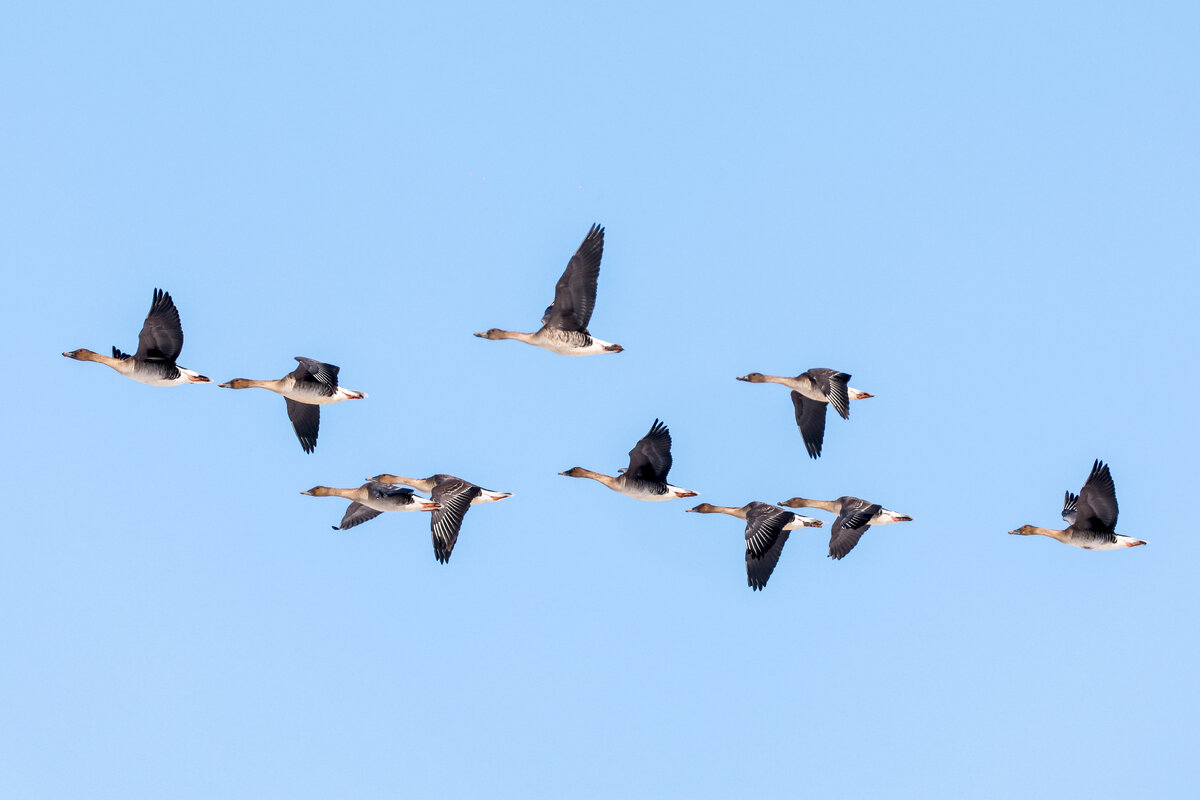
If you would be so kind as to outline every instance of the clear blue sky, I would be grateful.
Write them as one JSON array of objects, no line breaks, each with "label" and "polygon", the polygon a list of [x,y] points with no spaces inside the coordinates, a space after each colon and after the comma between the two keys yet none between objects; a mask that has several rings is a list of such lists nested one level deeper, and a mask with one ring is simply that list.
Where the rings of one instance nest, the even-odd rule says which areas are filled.
[{"label": "clear blue sky", "polygon": [[[644,3],[504,4],[145,3],[8,5],[0,14],[0,211],[8,397],[2,475],[9,516],[0,566],[0,794],[17,798],[650,797],[1178,797],[1196,793],[1197,540],[1188,509],[1195,495],[1200,15],[1192,3],[779,3],[647,8]],[[682,513],[691,502],[644,504],[555,473],[577,465],[612,473],[656,416],[672,427],[675,481],[717,504],[859,494],[917,518],[870,532],[845,561],[826,559],[828,529],[794,533],[765,592],[746,588],[741,522]],[[302,454],[277,396],[202,386],[155,390],[58,354],[75,347],[132,349],[156,285],[174,294],[187,335],[181,363],[215,379],[280,377],[300,354],[340,365],[342,382],[371,398],[326,409],[317,453]],[[311,485],[353,486],[383,471],[415,476],[447,471],[516,497],[471,510],[449,566],[435,563],[425,516],[393,515],[335,534],[345,502],[300,496]],[[580,360],[470,335],[491,326],[533,331],[563,266],[593,221],[608,229],[592,332],[627,349]],[[1122,511],[1118,531],[1151,541],[1137,550],[1091,553],[1005,532],[1024,523],[1055,526],[1064,489],[1078,490],[1095,457],[1110,462]],[[813,366],[838,367],[876,397],[829,421],[823,459],[807,459],[785,389],[735,382],[749,370],[791,375]]]}]

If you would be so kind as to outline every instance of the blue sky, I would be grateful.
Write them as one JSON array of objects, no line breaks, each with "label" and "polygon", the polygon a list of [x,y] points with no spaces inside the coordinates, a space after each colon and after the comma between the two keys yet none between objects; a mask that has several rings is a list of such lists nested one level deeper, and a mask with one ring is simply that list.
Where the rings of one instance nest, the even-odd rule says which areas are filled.
[{"label": "blue sky", "polygon": [[[10,362],[4,483],[10,516],[0,568],[0,788],[11,797],[731,797],[1126,797],[1194,794],[1197,538],[1165,506],[1194,492],[1197,278],[1199,13],[1191,4],[967,3],[658,6],[303,4],[37,4],[0,10],[0,235],[8,279],[2,318]],[[857,494],[914,516],[916,522],[873,529],[843,562],[826,559],[827,530],[794,532],[764,593],[746,588],[740,521],[683,514],[690,502],[644,504],[555,473],[576,465],[613,473],[656,416],[672,427],[675,482],[718,504]],[[187,337],[180,363],[218,380],[282,376],[298,354],[340,364],[342,382],[371,398],[325,409],[317,453],[301,453],[278,396],[202,386],[155,390],[57,354],[76,347],[132,349],[155,286],[173,293]],[[345,502],[300,496],[311,485],[353,486],[383,471],[418,476],[447,471],[515,497],[471,510],[449,566],[435,563],[425,516],[393,514],[335,534]],[[626,347],[621,355],[574,359],[470,335],[489,326],[534,331],[564,264],[593,221],[608,227],[592,332]],[[1122,511],[1117,531],[1150,540],[1140,549],[1096,554],[1005,532],[1024,523],[1056,526],[1063,490],[1077,491],[1096,457],[1110,462]],[[837,367],[876,397],[829,421],[822,459],[807,459],[785,389],[734,381],[749,371],[792,375],[814,366]]]}]

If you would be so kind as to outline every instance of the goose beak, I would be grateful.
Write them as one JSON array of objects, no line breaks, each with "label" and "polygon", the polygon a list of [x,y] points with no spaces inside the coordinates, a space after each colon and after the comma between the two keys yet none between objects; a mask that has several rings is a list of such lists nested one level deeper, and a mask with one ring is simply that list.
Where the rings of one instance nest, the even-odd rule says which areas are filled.
[{"label": "goose beak", "polygon": [[300,492],[300,494],[308,496],[313,496],[313,492],[310,490],[305,490]]}]

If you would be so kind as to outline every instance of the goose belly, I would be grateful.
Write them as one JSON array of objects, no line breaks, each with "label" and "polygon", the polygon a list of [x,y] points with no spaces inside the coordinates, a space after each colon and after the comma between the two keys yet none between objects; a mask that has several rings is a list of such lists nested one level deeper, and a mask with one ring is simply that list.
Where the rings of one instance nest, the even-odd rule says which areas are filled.
[{"label": "goose belly", "polygon": [[298,391],[294,388],[289,388],[279,393],[293,401],[306,404],[319,405],[330,404],[357,397],[366,397],[364,393],[356,392],[339,387],[333,395],[327,395],[314,392]]},{"label": "goose belly", "polygon": [[132,379],[149,386],[164,387],[181,385],[189,382],[187,375],[181,370],[175,367],[148,367],[140,365],[125,374]]},{"label": "goose belly", "polygon": [[605,347],[612,344],[594,338],[587,334],[577,331],[567,331],[555,329],[544,329],[536,335],[531,343],[542,348],[559,354],[577,356],[596,354],[605,352]]}]

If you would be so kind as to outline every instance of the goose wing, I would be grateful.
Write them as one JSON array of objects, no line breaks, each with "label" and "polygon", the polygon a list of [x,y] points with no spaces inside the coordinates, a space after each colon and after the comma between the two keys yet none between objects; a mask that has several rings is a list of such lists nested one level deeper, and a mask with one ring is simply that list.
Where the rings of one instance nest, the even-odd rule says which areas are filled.
[{"label": "goose wing", "polygon": [[285,397],[288,416],[292,423],[296,435],[305,453],[312,453],[315,448],[319,431],[320,415],[320,405],[301,403]]},{"label": "goose wing", "polygon": [[465,515],[472,501],[483,492],[480,487],[458,478],[449,478],[438,483],[431,493],[431,498],[440,504],[439,508],[434,510],[431,517],[431,530],[435,556],[440,563],[447,563],[454,547]]},{"label": "goose wing", "polygon": [[369,508],[355,501],[350,504],[345,513],[341,521],[340,526],[334,527],[335,530],[347,530],[358,525],[375,518],[382,512]]},{"label": "goose wing", "polygon": [[791,533],[783,528],[793,518],[793,514],[765,503],[755,502],[750,504],[745,532],[746,546],[746,565],[748,584],[755,592],[764,588],[778,561],[783,547]]},{"label": "goose wing", "polygon": [[849,553],[857,544],[861,537],[870,527],[869,522],[881,509],[880,504],[872,504],[857,498],[842,498],[842,508],[832,527],[829,548],[829,557],[839,560]]},{"label": "goose wing", "polygon": [[1078,495],[1066,490],[1064,498],[1064,503],[1062,511],[1062,517],[1070,526],[1075,523],[1077,516],[1077,507]]},{"label": "goose wing", "polygon": [[324,396],[331,396],[336,393],[338,386],[338,375],[340,367],[305,357],[294,357],[299,365],[291,374],[295,380],[298,388],[305,389]]},{"label": "goose wing", "polygon": [[625,473],[632,477],[650,481],[665,482],[672,464],[671,447],[671,438],[668,427],[656,418],[648,433],[641,439],[629,453],[629,464]]},{"label": "goose wing", "polygon": [[1108,466],[1097,459],[1078,496],[1075,527],[1083,529],[1109,533],[1114,531],[1118,515],[1118,506],[1115,494],[1115,486]]},{"label": "goose wing", "polygon": [[813,383],[826,397],[828,401],[842,418],[848,419],[849,411],[848,381],[851,375],[826,368],[813,368],[804,373],[811,379]]},{"label": "goose wing", "polygon": [[174,363],[181,352],[184,339],[178,312],[169,293],[156,288],[153,295],[152,304],[139,335],[139,341],[136,358],[143,361],[163,361]]},{"label": "goose wing", "polygon": [[397,505],[407,505],[413,502],[414,491],[410,488],[397,486],[376,481],[369,481],[365,486],[373,499],[382,500],[394,500]]},{"label": "goose wing", "polygon": [[821,455],[825,426],[826,408],[828,404],[805,397],[798,392],[792,391],[791,396],[795,409],[796,421],[805,444],[808,454],[815,459]]},{"label": "goose wing", "polygon": [[599,269],[603,251],[604,228],[594,223],[556,284],[554,301],[547,308],[542,320],[543,325],[559,329],[586,333],[594,307]]}]

